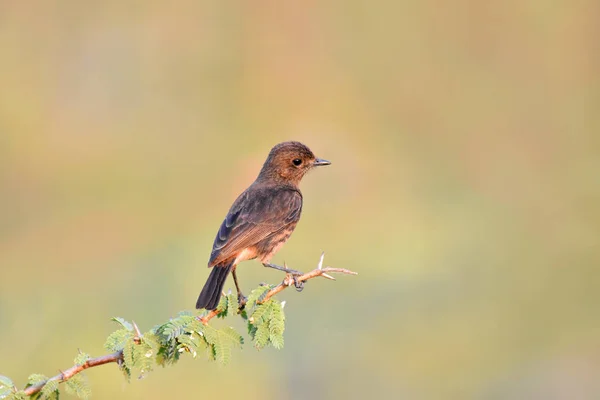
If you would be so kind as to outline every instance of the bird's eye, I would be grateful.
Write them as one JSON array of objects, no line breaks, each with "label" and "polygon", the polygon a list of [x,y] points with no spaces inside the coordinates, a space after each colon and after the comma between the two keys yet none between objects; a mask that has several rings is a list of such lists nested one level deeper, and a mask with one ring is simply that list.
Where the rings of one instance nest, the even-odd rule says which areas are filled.
[{"label": "bird's eye", "polygon": [[302,164],[302,160],[298,158],[293,160],[293,164],[296,166],[300,166]]}]

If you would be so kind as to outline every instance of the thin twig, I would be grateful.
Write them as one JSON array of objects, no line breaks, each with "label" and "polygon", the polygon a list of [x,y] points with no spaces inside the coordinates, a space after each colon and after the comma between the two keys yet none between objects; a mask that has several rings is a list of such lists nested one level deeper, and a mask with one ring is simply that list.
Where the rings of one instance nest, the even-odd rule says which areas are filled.
[{"label": "thin twig", "polygon": [[[321,269],[317,268],[296,278],[296,282],[303,282],[308,280],[314,278],[321,276],[325,278],[335,280],[335,279],[327,273],[339,273],[351,275],[358,275],[358,273],[350,270],[341,268],[336,268],[326,267]],[[277,286],[269,291],[265,296],[261,303],[265,302],[275,295],[282,291],[288,287],[294,284],[294,280],[292,274],[287,274],[283,281]]]},{"label": "thin twig", "polygon": [[76,365],[64,371],[59,374],[44,381],[28,387],[24,389],[24,393],[29,396],[30,396],[40,391],[49,380],[56,380],[61,383],[70,379],[74,376],[86,369],[110,363],[123,361],[123,355],[122,350],[111,354],[89,359],[84,364]]},{"label": "thin twig", "polygon": [[202,317],[199,317],[199,321],[203,323],[205,325],[207,325],[209,320],[216,316],[219,312],[215,309],[216,310],[211,310],[208,314]]}]

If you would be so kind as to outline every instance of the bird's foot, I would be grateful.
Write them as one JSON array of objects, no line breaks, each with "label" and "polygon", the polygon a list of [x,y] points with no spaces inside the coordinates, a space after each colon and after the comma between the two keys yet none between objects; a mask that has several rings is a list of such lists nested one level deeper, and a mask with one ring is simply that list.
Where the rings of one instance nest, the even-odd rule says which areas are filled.
[{"label": "bird's foot", "polygon": [[301,292],[304,288],[304,281],[299,281],[295,275],[292,275],[293,280],[294,284],[295,287],[298,292]]},{"label": "bird's foot", "polygon": [[238,310],[240,311],[244,310],[245,306],[247,302],[247,297],[245,297],[240,291],[238,294]]}]

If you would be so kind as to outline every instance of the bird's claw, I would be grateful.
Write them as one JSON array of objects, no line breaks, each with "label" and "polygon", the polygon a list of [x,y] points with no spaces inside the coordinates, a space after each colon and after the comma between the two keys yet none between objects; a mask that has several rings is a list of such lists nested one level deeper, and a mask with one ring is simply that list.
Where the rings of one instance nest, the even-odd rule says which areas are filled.
[{"label": "bird's claw", "polygon": [[238,296],[238,307],[239,311],[245,310],[244,309],[247,302],[247,296],[246,298],[243,294],[239,293]]},{"label": "bird's claw", "polygon": [[293,280],[294,284],[295,287],[298,292],[301,292],[304,288],[304,281],[299,281],[296,277],[295,275],[292,275]]}]

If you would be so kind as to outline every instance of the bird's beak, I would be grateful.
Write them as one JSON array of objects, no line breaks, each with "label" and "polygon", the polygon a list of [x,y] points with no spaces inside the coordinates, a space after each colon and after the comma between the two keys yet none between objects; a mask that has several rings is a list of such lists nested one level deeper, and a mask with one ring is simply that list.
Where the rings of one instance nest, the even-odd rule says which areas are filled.
[{"label": "bird's beak", "polygon": [[331,163],[330,161],[318,158],[316,158],[313,164],[313,166],[321,166],[330,165]]}]

